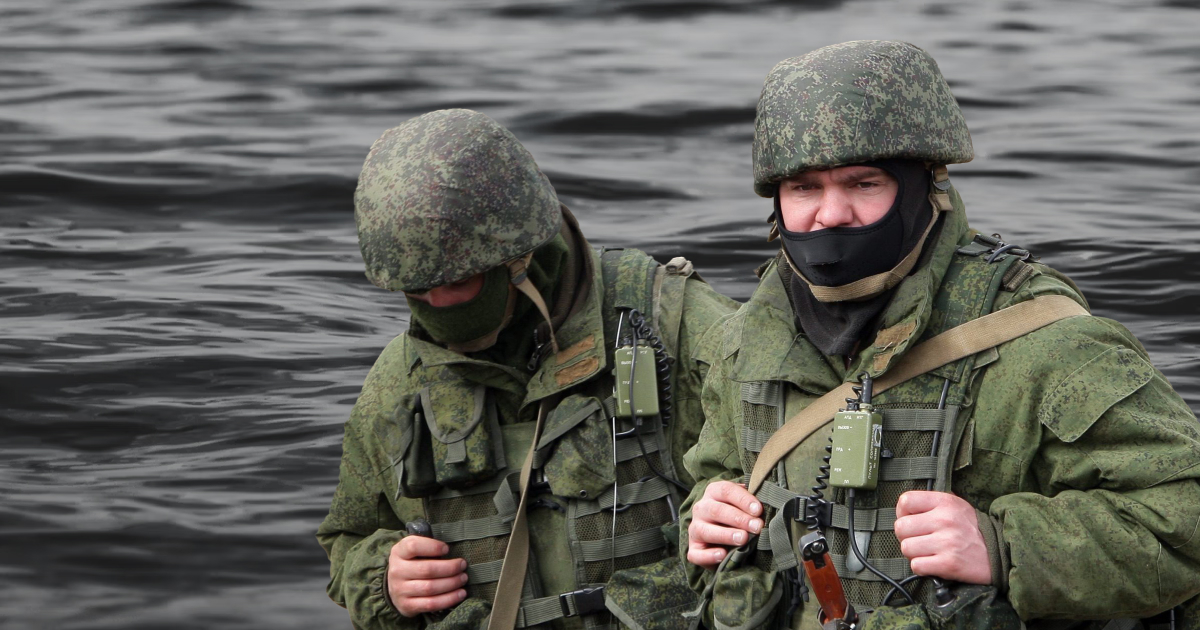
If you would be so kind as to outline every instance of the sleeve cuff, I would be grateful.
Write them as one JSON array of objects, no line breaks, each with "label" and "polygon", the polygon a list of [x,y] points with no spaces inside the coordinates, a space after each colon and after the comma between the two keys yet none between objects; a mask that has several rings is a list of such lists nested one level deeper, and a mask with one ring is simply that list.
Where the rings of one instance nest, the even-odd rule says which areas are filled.
[{"label": "sleeve cuff", "polygon": [[999,593],[1003,594],[1008,592],[1008,576],[1011,565],[1008,545],[1002,536],[1003,526],[1001,521],[984,512],[976,510],[978,527],[982,535],[988,553],[992,579],[991,585],[995,587]]},{"label": "sleeve cuff", "polygon": [[346,565],[345,605],[356,628],[374,629],[404,627],[414,627],[414,620],[405,618],[394,608],[387,593],[386,576],[391,546],[404,536],[404,532],[380,529],[362,542],[354,558]]}]

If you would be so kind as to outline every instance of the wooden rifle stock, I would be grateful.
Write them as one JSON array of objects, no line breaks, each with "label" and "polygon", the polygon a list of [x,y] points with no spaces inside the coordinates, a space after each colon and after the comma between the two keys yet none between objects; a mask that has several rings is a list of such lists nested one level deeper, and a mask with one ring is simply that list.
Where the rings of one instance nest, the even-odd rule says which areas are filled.
[{"label": "wooden rifle stock", "polygon": [[853,624],[855,615],[846,598],[840,579],[830,557],[827,541],[819,531],[811,531],[800,540],[801,555],[805,571],[820,607],[819,621],[824,625],[831,621],[836,623],[843,621]]}]

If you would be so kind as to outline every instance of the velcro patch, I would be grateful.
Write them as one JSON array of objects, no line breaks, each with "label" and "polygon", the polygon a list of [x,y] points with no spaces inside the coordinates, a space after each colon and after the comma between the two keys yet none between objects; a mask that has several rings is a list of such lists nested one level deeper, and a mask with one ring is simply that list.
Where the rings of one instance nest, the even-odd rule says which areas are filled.
[{"label": "velcro patch", "polygon": [[562,365],[573,359],[583,353],[595,348],[595,335],[589,335],[582,340],[558,352],[555,356],[556,365]]},{"label": "velcro patch", "polygon": [[599,358],[592,357],[566,367],[556,372],[555,377],[557,383],[560,387],[568,385],[591,375],[597,371],[599,367]]}]

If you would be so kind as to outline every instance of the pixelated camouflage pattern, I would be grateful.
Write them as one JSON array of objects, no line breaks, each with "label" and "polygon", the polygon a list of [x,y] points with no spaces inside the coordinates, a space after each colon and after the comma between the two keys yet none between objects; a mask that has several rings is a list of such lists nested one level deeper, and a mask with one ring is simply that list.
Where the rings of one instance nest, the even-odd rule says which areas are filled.
[{"label": "pixelated camouflage pattern", "polygon": [[611,428],[604,418],[603,409],[594,397],[573,395],[564,399],[548,417],[544,434],[551,435],[570,424],[570,429],[555,443],[553,455],[542,467],[545,477],[555,495],[565,497],[598,497],[606,490],[611,488],[616,479],[616,472],[612,459],[612,439]]},{"label": "pixelated camouflage pattern", "polygon": [[[346,425],[339,479],[328,513],[318,529],[317,539],[330,558],[329,597],[347,610],[354,628],[415,630],[428,627],[426,618],[404,618],[391,606],[382,587],[389,549],[404,535],[404,522],[430,517],[422,500],[403,496],[398,491],[398,471],[403,469],[406,450],[412,442],[411,430],[421,390],[433,383],[450,381],[488,386],[504,434],[534,423],[538,399],[566,389],[554,375],[590,357],[587,351],[559,364],[556,357],[548,358],[534,375],[517,374],[508,366],[457,354],[406,333],[393,340],[379,356],[366,379]],[[691,360],[703,333],[738,306],[695,277],[682,281],[683,291],[668,295],[665,282],[660,305],[664,339],[678,336],[674,417],[670,427],[671,465],[680,471],[682,454],[695,440],[702,424],[698,394],[706,367]],[[573,589],[581,583],[568,548],[566,515],[553,509],[536,509],[529,511],[533,558],[567,559],[534,563],[530,571],[548,590],[567,584]],[[602,359],[611,351],[611,339],[606,339],[606,320],[616,320],[605,277],[600,272],[599,257],[593,253],[592,289],[587,302],[556,331],[565,350],[591,336],[589,344]],[[482,628],[474,624],[485,611],[471,598],[454,609],[453,618],[464,622],[459,628]],[[603,397],[611,394],[611,381],[599,377],[568,385]],[[563,630],[583,630],[583,619],[571,617],[560,624]],[[519,466],[520,460],[508,455],[509,466]],[[447,616],[437,628],[446,627]]]},{"label": "pixelated camouflage pattern", "polygon": [[606,584],[606,605],[627,629],[634,630],[686,630],[689,624],[682,614],[695,607],[698,596],[688,587],[681,562],[678,557],[670,557],[657,562],[633,569],[616,572]]},{"label": "pixelated camouflage pattern", "polygon": [[[910,605],[901,607],[884,607],[862,614],[857,628],[861,630],[932,630],[933,626],[930,622],[924,606],[920,605]],[[1012,629],[1017,630],[1019,625]]]},{"label": "pixelated camouflage pattern", "polygon": [[[776,627],[780,612],[778,608],[782,603],[783,586],[780,574],[765,570],[742,558],[730,558],[731,565],[740,565],[719,575],[713,590],[713,595],[707,613],[711,614],[714,624],[705,624],[710,627],[743,628],[747,630],[765,630]],[[732,555],[747,554],[745,549],[734,550]]]},{"label": "pixelated camouflage pattern", "polygon": [[[1022,630],[1026,627],[1016,612],[995,586],[989,586],[951,583],[951,588],[955,599],[943,606],[926,607],[930,624],[934,630]],[[877,628],[892,627],[881,624]],[[1051,622],[1059,627],[1063,624]]]},{"label": "pixelated camouflage pattern", "polygon": [[878,608],[861,616],[859,630],[1023,630],[1026,626],[994,586],[956,584],[951,588],[955,598],[944,606],[930,606],[914,605]]},{"label": "pixelated camouflage pattern", "polygon": [[[999,538],[991,560],[1001,597],[995,606],[1009,606],[1023,620],[1139,618],[1152,615],[1200,595],[1200,426],[1190,409],[1153,366],[1138,341],[1120,324],[1101,317],[1075,317],[1055,323],[977,356],[972,372],[959,376],[967,386],[965,399],[947,401],[960,407],[951,489],[978,509]],[[787,296],[774,268],[768,268],[757,290],[743,309],[714,328],[701,345],[716,357],[706,377],[702,398],[706,422],[696,445],[685,457],[685,466],[699,482],[684,506],[681,522],[690,523],[690,509],[708,479],[742,477],[741,382],[778,380],[788,383],[785,401],[787,416],[863,371],[885,373],[937,321],[939,326],[956,325],[972,309],[964,293],[937,295],[956,250],[970,240],[960,201],[955,195],[956,212],[948,213],[928,263],[901,283],[880,318],[884,329],[914,322],[906,337],[885,347],[870,343],[846,364],[825,357],[796,333]],[[1066,295],[1084,303],[1072,285],[1047,266],[1033,263],[1034,275],[1015,291],[1001,290],[991,309],[996,310],[1043,295]],[[819,431],[801,443],[785,461],[788,480],[804,492],[816,476],[828,433]],[[874,401],[937,401],[943,375],[924,375],[882,393]],[[727,590],[728,605],[715,598],[711,608],[722,610],[763,594]],[[794,619],[803,629],[818,628],[811,605]],[[713,574],[688,566],[693,587],[705,587]]]},{"label": "pixelated camouflage pattern", "polygon": [[1025,625],[996,589],[975,584],[954,584],[952,590],[955,598],[945,606],[887,606],[863,614],[858,626],[859,630],[1025,630]]},{"label": "pixelated camouflage pattern", "polygon": [[431,383],[422,395],[429,403],[425,408],[427,427],[431,424],[433,467],[437,485],[450,488],[465,488],[492,477],[499,470],[497,454],[499,436],[495,435],[485,417],[485,409],[476,395],[476,385],[458,380]]},{"label": "pixelated camouflage pattern", "polygon": [[903,42],[879,41],[853,41],[826,47],[780,62],[768,74],[757,107],[752,156],[755,194],[771,198],[777,189],[775,183],[809,169],[824,168],[890,158],[916,159],[945,164],[967,162],[973,158],[972,142],[963,115],[935,61],[924,50]]},{"label": "pixelated camouflage pattern", "polygon": [[535,249],[558,233],[562,222],[560,204],[554,190],[531,156],[512,133],[481,113],[463,109],[428,112],[387,131],[372,145],[364,164],[355,194],[355,217],[367,277],[377,286],[390,290],[419,291],[470,277]]},{"label": "pixelated camouflage pattern", "polygon": [[480,598],[470,597],[457,605],[447,613],[444,617],[432,615],[428,616],[439,620],[425,626],[427,630],[455,630],[465,628],[484,630],[487,626],[491,610],[491,603]]}]

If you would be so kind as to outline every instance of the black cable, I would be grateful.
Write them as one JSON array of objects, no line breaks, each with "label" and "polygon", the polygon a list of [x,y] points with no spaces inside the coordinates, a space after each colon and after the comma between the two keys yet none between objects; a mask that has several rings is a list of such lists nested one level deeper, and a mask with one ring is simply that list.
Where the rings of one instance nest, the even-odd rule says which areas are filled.
[{"label": "black cable", "polygon": [[[945,581],[938,577],[934,577],[931,579],[935,592],[935,602],[939,605],[944,605],[952,601],[954,597]],[[950,384],[950,379],[946,378],[943,385],[937,409],[944,411]],[[934,431],[932,450],[931,456],[937,458],[942,431]],[[927,480],[927,490],[933,491],[934,479]]]},{"label": "black cable", "polygon": [[814,485],[810,487],[812,493],[805,502],[805,523],[809,531],[819,530],[820,520],[817,510],[825,503],[823,491],[828,488],[827,482],[830,477],[830,463],[833,446],[833,438],[831,434],[824,449],[826,453],[822,459]]},{"label": "black cable", "polygon": [[[847,499],[849,535],[851,549],[858,560],[873,573],[885,580],[892,588],[885,597],[881,605],[886,605],[886,603],[897,590],[907,599],[910,604],[916,604],[915,599],[903,585],[907,581],[911,581],[915,576],[911,576],[904,581],[897,582],[867,562],[858,548],[854,528],[854,513],[855,493],[854,489],[847,489]],[[860,386],[851,389],[857,394],[857,399],[847,399],[848,405],[847,410],[859,409],[861,404],[870,405],[873,397],[873,381],[869,373],[864,372],[859,376]],[[943,401],[945,394],[943,390]]]},{"label": "black cable", "polygon": [[[634,383],[636,379],[636,366],[638,341],[644,336],[655,353],[659,387],[659,416],[664,428],[670,416],[670,363],[660,340],[645,322],[644,318],[637,309],[629,309],[629,321],[632,332],[633,350],[631,354],[629,387],[628,391],[630,412],[634,419],[635,427],[634,436],[643,460],[655,475],[679,488],[685,494],[690,493],[690,488],[659,470],[648,456],[644,446],[640,429],[643,420],[638,416],[634,402]],[[664,383],[667,391],[663,391]]]},{"label": "black cable", "polygon": [[[887,606],[892,597],[899,591],[894,587],[890,589],[881,602],[881,606]],[[899,586],[904,586],[911,582],[912,582],[925,576],[923,576],[914,574],[905,578],[899,582]]]},{"label": "black cable", "polygon": [[859,549],[855,537],[854,519],[855,509],[855,494],[854,489],[847,489],[847,504],[850,545],[855,556],[861,564],[873,573],[891,585],[894,590],[897,589],[903,594],[910,604],[914,605],[917,603],[910,593],[899,583],[892,578],[876,568],[868,562]]},{"label": "black cable", "polygon": [[659,415],[661,423],[665,427],[669,425],[673,417],[673,412],[671,384],[671,370],[674,359],[668,356],[661,340],[646,322],[644,316],[636,309],[629,309],[629,322],[634,334],[634,346],[636,351],[636,341],[642,339],[646,341],[653,351],[655,356],[655,370],[657,375],[659,402]]}]

